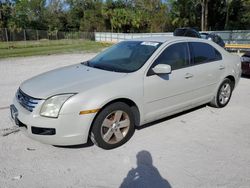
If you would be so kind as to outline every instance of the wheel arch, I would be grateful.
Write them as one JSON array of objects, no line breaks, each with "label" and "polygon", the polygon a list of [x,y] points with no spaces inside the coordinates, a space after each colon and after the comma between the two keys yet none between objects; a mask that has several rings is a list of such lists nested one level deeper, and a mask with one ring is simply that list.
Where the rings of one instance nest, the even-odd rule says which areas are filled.
[{"label": "wheel arch", "polygon": [[140,120],[141,114],[140,116],[140,111],[137,104],[132,100],[127,98],[116,98],[118,99],[114,99],[110,101],[103,105],[99,111],[95,116],[91,124],[91,126],[89,130],[89,134],[87,135],[90,135],[92,128],[96,118],[101,111],[106,107],[109,105],[110,105],[117,102],[122,102],[128,105],[130,108],[134,116],[135,120],[135,126],[139,126],[140,124]]},{"label": "wheel arch", "polygon": [[230,75],[226,77],[228,79],[232,82],[233,86],[232,84],[232,89],[234,89],[236,80],[235,80],[234,76]]}]

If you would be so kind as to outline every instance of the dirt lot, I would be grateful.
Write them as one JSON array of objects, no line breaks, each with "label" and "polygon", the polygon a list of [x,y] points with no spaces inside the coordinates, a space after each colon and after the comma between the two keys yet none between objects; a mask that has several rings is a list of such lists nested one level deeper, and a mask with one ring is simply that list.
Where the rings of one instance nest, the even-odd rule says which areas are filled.
[{"label": "dirt lot", "polygon": [[227,107],[222,109],[217,109],[205,106],[180,115],[162,120],[136,131],[131,140],[122,147],[110,151],[102,150],[95,146],[63,147],[56,147],[39,143],[26,137],[11,124],[8,107],[11,102],[17,88],[22,81],[36,74],[59,67],[80,62],[90,58],[94,54],[72,54],[70,55],[58,55],[0,60],[0,187],[25,187],[61,187],[105,187],[109,188],[126,187],[215,187],[250,187],[250,79],[242,78],[232,97],[231,101]]}]

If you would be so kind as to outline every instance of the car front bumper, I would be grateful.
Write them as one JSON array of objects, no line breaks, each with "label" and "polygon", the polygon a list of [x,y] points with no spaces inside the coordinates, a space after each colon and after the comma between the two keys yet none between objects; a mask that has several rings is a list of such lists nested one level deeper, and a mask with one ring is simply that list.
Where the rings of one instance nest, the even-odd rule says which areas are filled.
[{"label": "car front bumper", "polygon": [[[53,145],[59,145],[63,146],[70,145],[75,145],[87,143],[91,124],[94,118],[95,114],[89,114],[79,115],[79,113],[65,114],[60,114],[58,118],[53,118],[43,117],[39,115],[39,110],[42,104],[37,105],[33,112],[30,112],[21,106],[15,97],[11,106],[12,111],[11,114],[14,123],[18,125],[22,131],[29,137],[40,142]],[[13,112],[13,108],[15,108],[17,112]]]}]

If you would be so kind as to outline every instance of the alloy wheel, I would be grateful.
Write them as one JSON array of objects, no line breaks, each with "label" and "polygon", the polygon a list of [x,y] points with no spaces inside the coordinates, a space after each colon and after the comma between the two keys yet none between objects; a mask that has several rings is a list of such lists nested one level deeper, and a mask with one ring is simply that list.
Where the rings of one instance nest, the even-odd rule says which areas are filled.
[{"label": "alloy wheel", "polygon": [[111,144],[115,144],[123,140],[128,133],[130,126],[130,119],[127,113],[121,110],[117,110],[110,113],[103,121],[101,127],[101,134],[102,138],[106,143]]}]

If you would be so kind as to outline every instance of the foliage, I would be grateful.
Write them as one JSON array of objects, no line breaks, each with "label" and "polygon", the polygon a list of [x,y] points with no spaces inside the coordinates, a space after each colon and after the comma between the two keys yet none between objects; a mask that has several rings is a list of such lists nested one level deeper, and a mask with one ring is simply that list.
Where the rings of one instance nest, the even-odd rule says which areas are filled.
[{"label": "foliage", "polygon": [[24,29],[25,28],[43,30],[56,31],[60,30],[69,31],[103,31],[126,32],[153,32],[172,31],[177,27],[196,27],[201,28],[201,24],[205,23],[204,27],[210,30],[237,29],[250,29],[250,0],[162,0],[0,0],[0,28],[8,28],[12,30]]},{"label": "foliage", "polygon": [[171,17],[172,23],[174,27],[196,27],[200,25],[200,20],[197,20],[197,19],[200,15],[201,10],[200,5],[198,1],[190,0],[176,0],[178,1],[173,1],[172,4]]}]

